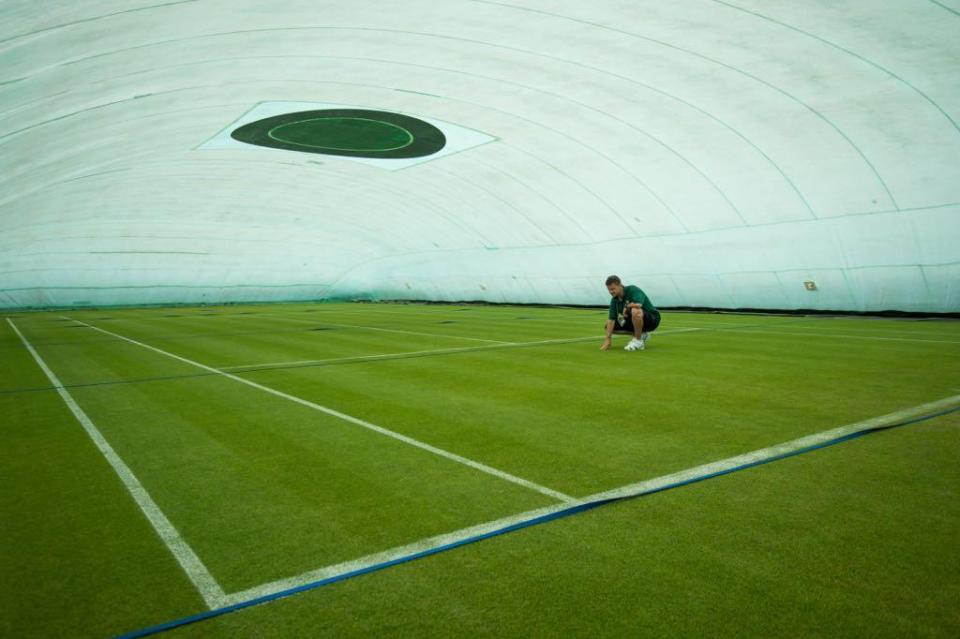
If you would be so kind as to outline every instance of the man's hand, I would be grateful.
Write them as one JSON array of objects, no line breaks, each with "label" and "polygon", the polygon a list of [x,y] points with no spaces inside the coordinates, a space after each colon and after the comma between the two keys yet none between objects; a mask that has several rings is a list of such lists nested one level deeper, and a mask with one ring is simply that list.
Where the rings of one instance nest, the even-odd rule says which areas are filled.
[{"label": "man's hand", "polygon": [[606,337],[603,343],[600,348],[601,351],[605,351],[609,349],[611,345],[611,339],[610,337]]}]

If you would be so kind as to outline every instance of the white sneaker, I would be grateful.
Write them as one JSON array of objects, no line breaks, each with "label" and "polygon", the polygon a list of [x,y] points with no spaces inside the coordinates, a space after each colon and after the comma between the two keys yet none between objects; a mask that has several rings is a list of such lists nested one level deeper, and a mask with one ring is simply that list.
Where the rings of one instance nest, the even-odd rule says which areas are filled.
[{"label": "white sneaker", "polygon": [[645,346],[643,341],[635,338],[632,338],[628,344],[624,348],[624,350],[629,351],[644,350]]}]

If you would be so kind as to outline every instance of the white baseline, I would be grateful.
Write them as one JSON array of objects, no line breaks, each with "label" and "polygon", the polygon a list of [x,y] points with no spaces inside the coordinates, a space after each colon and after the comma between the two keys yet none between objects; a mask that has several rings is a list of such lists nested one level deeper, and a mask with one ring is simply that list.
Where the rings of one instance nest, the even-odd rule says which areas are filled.
[{"label": "white baseline", "polygon": [[[623,498],[638,495],[674,484],[704,477],[751,463],[766,460],[853,433],[894,423],[940,410],[945,410],[960,405],[960,394],[944,399],[916,406],[892,413],[832,429],[762,449],[662,476],[583,497],[583,503],[613,498]],[[567,503],[532,510],[415,542],[346,562],[329,566],[280,580],[267,583],[228,595],[229,603],[233,604],[272,594],[321,580],[335,577],[488,533],[513,525],[570,508]]]}]

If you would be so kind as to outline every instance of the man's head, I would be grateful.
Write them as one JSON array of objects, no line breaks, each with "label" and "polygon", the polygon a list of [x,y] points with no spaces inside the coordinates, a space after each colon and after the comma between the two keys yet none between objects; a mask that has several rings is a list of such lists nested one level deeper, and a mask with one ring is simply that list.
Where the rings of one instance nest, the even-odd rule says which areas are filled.
[{"label": "man's head", "polygon": [[608,291],[612,297],[622,297],[624,291],[621,279],[616,275],[611,275],[607,278],[605,283]]}]

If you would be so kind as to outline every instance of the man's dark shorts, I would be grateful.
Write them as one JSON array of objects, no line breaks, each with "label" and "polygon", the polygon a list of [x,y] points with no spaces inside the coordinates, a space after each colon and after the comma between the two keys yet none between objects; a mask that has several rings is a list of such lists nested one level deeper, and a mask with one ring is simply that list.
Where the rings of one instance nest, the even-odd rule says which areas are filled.
[{"label": "man's dark shorts", "polygon": [[[659,313],[654,314],[650,313],[644,309],[640,309],[644,313],[643,330],[645,332],[650,333],[656,330],[660,323],[660,317]],[[631,334],[635,333],[631,318],[628,316],[623,326],[621,326],[615,321],[614,333],[618,333],[622,332]]]}]

